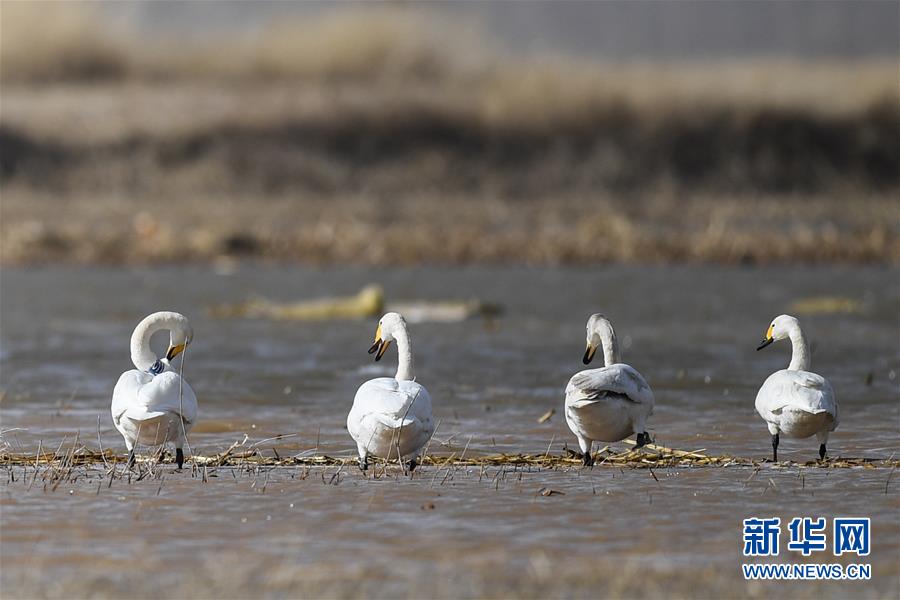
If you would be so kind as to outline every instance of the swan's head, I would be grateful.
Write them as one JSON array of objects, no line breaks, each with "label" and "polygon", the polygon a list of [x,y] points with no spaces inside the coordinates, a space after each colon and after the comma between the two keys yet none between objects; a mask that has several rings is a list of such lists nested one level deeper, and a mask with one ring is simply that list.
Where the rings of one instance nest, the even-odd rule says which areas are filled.
[{"label": "swan's head", "polygon": [[788,315],[780,315],[773,320],[767,331],[764,339],[760,344],[756,350],[760,350],[774,342],[780,340],[790,337],[790,332],[799,327],[799,322],[795,317]]},{"label": "swan's head", "polygon": [[583,363],[586,365],[591,362],[597,350],[602,344],[604,339],[611,340],[615,340],[615,334],[611,324],[605,316],[599,313],[590,316],[587,323],[586,330],[586,349],[583,358]]},{"label": "swan's head", "polygon": [[395,339],[395,335],[401,331],[406,329],[406,322],[400,314],[395,312],[388,312],[380,320],[376,330],[374,342],[368,350],[369,354],[376,353],[375,357],[375,361],[379,361],[384,354],[391,342]]},{"label": "swan's head", "polygon": [[193,336],[193,329],[186,317],[178,313],[169,313],[172,317],[170,328],[170,343],[165,357],[170,361],[183,352],[188,345],[192,342]]}]

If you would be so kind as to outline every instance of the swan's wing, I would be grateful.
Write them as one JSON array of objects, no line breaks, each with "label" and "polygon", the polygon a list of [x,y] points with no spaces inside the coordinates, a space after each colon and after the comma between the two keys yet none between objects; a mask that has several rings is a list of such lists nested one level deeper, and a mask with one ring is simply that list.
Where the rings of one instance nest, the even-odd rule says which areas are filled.
[{"label": "swan's wing", "polygon": [[378,378],[364,382],[357,392],[351,414],[355,414],[357,419],[372,417],[384,425],[393,428],[411,426],[417,421],[423,423],[431,421],[431,399],[426,389],[418,383],[411,381],[400,382],[392,378]]},{"label": "swan's wing", "polygon": [[153,379],[153,375],[134,369],[123,373],[115,385],[112,398],[111,409],[111,415],[115,424],[118,425],[123,414],[130,408],[139,404],[139,393],[141,388]]},{"label": "swan's wing", "polygon": [[818,374],[804,371],[782,370],[770,375],[759,390],[756,401],[756,409],[764,419],[769,420],[768,415],[778,415],[785,407],[791,407],[815,414],[826,412],[834,417],[834,426],[837,426],[838,415],[837,402],[832,388],[828,381]]},{"label": "swan's wing", "polygon": [[[122,414],[136,420],[144,420],[162,415],[168,412],[180,414],[186,423],[192,423],[197,419],[198,405],[196,397],[192,389],[186,381],[182,381],[180,376],[174,372],[167,371],[155,376],[148,376],[150,381],[145,381],[137,386],[136,394],[130,397],[124,410],[118,414],[120,419]],[[179,398],[182,391],[183,397]]]},{"label": "swan's wing", "polygon": [[582,371],[573,376],[566,387],[566,401],[569,406],[578,407],[602,400],[611,395],[616,395],[626,400],[639,404],[649,405],[652,409],[654,398],[649,385],[641,374],[627,364],[616,364],[602,368]]}]

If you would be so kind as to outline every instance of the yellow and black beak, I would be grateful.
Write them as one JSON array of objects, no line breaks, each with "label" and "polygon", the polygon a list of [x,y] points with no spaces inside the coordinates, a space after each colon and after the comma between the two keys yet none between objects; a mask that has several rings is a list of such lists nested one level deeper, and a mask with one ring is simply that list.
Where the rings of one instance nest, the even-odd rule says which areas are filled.
[{"label": "yellow and black beak", "polygon": [[597,346],[592,345],[588,343],[583,357],[583,362],[585,365],[589,364],[592,360],[597,349]]},{"label": "yellow and black beak", "polygon": [[375,361],[379,361],[382,357],[390,344],[390,341],[383,341],[382,336],[381,325],[379,325],[376,331],[374,343],[370,347],[368,351],[369,354],[376,353]]},{"label": "yellow and black beak", "polygon": [[775,341],[773,335],[773,328],[774,327],[770,326],[767,331],[765,339],[763,340],[757,348],[757,352],[758,351],[766,347]]},{"label": "yellow and black beak", "polygon": [[170,361],[174,359],[179,354],[185,350],[185,344],[178,344],[169,348],[166,355],[166,359]]}]

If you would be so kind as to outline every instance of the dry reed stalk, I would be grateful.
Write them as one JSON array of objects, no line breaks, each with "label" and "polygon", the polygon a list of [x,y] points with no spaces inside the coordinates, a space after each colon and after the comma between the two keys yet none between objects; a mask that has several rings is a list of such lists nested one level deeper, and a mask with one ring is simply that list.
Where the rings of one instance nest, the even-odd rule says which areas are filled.
[{"label": "dry reed stalk", "polygon": [[[895,469],[900,467],[900,458],[863,458],[841,457],[819,461],[769,463],[770,461],[727,455],[709,455],[656,447],[652,453],[631,450],[623,452],[606,454],[595,466],[639,469],[720,467],[753,467],[754,471],[747,480],[749,482],[764,465],[774,468],[834,468]],[[62,454],[46,452],[41,449],[36,453],[0,452],[0,466],[9,467],[34,468],[36,472],[32,477],[32,482],[40,477],[53,482],[71,475],[76,467],[90,468],[127,462],[126,457],[117,455],[107,448],[100,452],[77,444]],[[581,467],[580,459],[567,454],[560,455],[516,453],[472,454],[468,446],[463,455],[453,451],[450,455],[423,455],[421,465],[436,467],[434,482],[441,471],[463,467],[487,468],[491,467],[539,469],[569,469]],[[257,449],[239,450],[240,446],[237,442],[223,452],[207,456],[198,455],[192,459],[201,468],[236,467],[248,470],[270,467],[344,467],[355,463],[355,457],[336,457],[325,455],[285,457],[261,454]],[[160,476],[149,466],[138,475],[138,480]],[[111,474],[110,479],[116,479],[122,475]]]}]

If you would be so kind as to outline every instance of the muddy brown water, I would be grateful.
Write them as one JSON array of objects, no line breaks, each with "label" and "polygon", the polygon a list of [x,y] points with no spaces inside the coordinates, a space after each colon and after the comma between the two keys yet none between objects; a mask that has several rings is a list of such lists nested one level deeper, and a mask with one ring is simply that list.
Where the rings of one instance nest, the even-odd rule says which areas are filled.
[{"label": "muddy brown water", "polygon": [[[609,315],[617,330],[624,360],[645,374],[657,397],[649,429],[658,442],[681,449],[764,459],[770,452],[768,432],[752,406],[756,390],[769,373],[787,365],[790,349],[783,343],[755,352],[771,318],[801,300],[843,296],[851,309],[799,315],[813,348],[813,369],[830,379],[841,404],[841,425],[828,444],[831,456],[889,458],[900,446],[898,311],[900,287],[897,270],[874,268],[698,268],[690,267],[318,269],[248,265],[237,269],[159,268],[4,269],[0,277],[0,376],[3,443],[10,449],[31,452],[74,440],[96,449],[98,415],[103,446],[125,452],[108,414],[112,385],[128,367],[128,338],[137,320],[155,309],[179,310],[191,318],[196,332],[184,371],[200,400],[200,423],[190,437],[194,452],[212,454],[247,436],[249,444],[280,434],[295,434],[276,443],[280,454],[318,451],[335,457],[352,456],[354,446],[343,425],[356,387],[365,379],[392,372],[396,356],[375,365],[368,354],[376,319],[310,323],[210,319],[204,307],[260,296],[282,301],[354,293],[370,281],[384,284],[389,300],[479,298],[507,307],[497,320],[410,324],[418,378],[430,390],[440,425],[429,452],[546,452],[577,445],[561,416],[562,389],[581,365],[586,317],[595,310]],[[611,468],[543,470],[423,467],[410,479],[393,470],[377,479],[346,468],[214,469],[206,477],[165,467],[141,482],[105,479],[103,468],[86,469],[54,490],[27,468],[2,469],[2,596],[176,595],[211,596],[554,596],[726,594],[744,596],[894,596],[900,584],[900,483],[888,469],[823,469],[765,465],[757,472],[747,468],[683,468],[655,471]],[[870,516],[873,521],[873,578],[870,582],[746,584],[741,577],[741,520],[749,516]],[[802,463],[817,456],[815,440],[784,440],[779,458]],[[811,562],[849,562],[828,554]],[[537,421],[551,407],[558,412],[545,424]],[[783,551],[781,561],[801,559]]]}]

